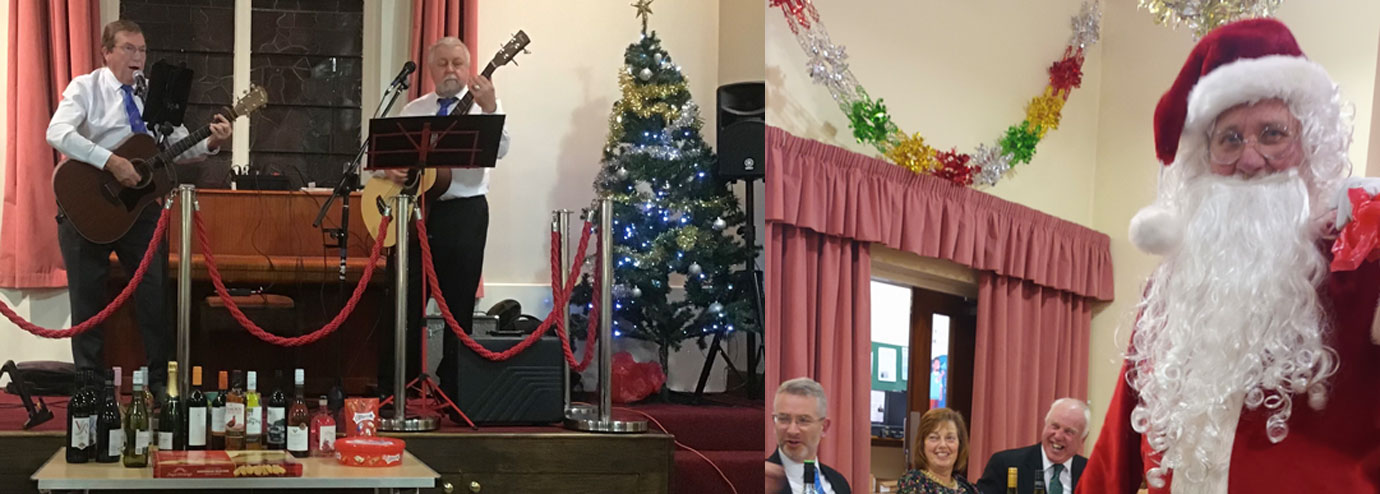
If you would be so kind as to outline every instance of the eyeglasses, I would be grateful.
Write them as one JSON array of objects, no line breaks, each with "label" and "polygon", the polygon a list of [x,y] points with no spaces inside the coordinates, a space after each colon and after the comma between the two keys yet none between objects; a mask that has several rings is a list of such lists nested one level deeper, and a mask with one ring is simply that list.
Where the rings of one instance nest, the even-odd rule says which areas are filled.
[{"label": "eyeglasses", "polygon": [[793,422],[802,428],[807,428],[820,422],[820,420],[808,415],[794,416],[787,414],[781,413],[779,414],[773,414],[773,420],[777,425],[788,426]]},{"label": "eyeglasses", "polygon": [[147,54],[147,47],[137,47],[133,45],[129,44],[124,44],[116,47],[128,55],[132,55],[136,53],[143,54]]},{"label": "eyeglasses", "polygon": [[1256,136],[1245,136],[1240,132],[1229,128],[1209,135],[1209,152],[1210,158],[1214,164],[1225,165],[1233,165],[1238,162],[1248,144],[1254,142],[1256,150],[1267,161],[1274,161],[1283,156],[1297,139],[1297,135],[1287,126],[1272,124],[1266,124]]}]

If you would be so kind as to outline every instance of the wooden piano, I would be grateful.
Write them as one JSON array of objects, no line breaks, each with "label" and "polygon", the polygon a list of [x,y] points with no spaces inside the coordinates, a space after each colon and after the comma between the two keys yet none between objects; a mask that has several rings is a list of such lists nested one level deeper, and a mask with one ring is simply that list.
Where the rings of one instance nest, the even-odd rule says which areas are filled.
[{"label": "wooden piano", "polygon": [[[244,311],[264,329],[281,336],[296,336],[321,327],[340,311],[367,265],[371,242],[360,217],[358,192],[351,196],[346,282],[339,282],[339,250],[323,228],[339,228],[341,201],[335,200],[320,229],[311,225],[331,191],[243,191],[198,189],[197,200],[221,275],[228,288],[258,291],[290,304],[252,304]],[[343,376],[347,393],[364,394],[376,381],[378,344],[393,336],[391,292],[393,277],[387,269],[387,255],[380,259],[369,288],[354,313],[337,332],[313,344],[287,349],[261,341],[240,328],[220,305],[212,287],[199,241],[193,236],[192,335],[191,364],[203,366],[203,388],[215,388],[217,371],[235,368],[258,371],[260,393],[273,389],[273,371],[281,369],[290,380],[292,367],[306,368],[308,395],[322,395],[334,382],[333,376]],[[106,363],[130,369],[143,365],[143,348],[131,304],[121,308],[106,325]],[[167,311],[168,328],[175,332],[178,265],[181,261],[179,208],[174,207],[169,230],[169,277]],[[112,255],[111,296],[126,285],[128,278]]]}]

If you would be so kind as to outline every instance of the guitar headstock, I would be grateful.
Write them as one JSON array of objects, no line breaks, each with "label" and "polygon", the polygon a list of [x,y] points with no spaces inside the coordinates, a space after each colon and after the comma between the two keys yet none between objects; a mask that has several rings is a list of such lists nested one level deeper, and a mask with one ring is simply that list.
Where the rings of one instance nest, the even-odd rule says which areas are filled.
[{"label": "guitar headstock", "polygon": [[496,67],[505,65],[510,62],[520,53],[525,52],[526,46],[530,43],[530,39],[523,31],[519,30],[500,50],[495,56],[490,65]]},{"label": "guitar headstock", "polygon": [[237,100],[232,110],[234,117],[247,115],[261,108],[266,105],[268,98],[267,91],[258,85],[251,85],[244,95]]}]

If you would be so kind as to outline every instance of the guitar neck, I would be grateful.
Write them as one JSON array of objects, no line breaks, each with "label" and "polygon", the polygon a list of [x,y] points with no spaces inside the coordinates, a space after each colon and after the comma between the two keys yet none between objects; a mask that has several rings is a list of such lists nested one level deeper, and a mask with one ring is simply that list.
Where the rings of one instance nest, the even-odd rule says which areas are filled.
[{"label": "guitar neck", "polygon": [[[468,114],[473,105],[474,99],[474,95],[472,91],[467,91],[463,98],[459,102],[456,107],[456,111],[452,113]],[[483,77],[491,79],[492,75],[497,68],[491,61],[481,73]]]},{"label": "guitar neck", "polygon": [[[171,145],[165,150],[158,154],[156,161],[160,163],[171,163],[173,159],[182,154],[211,135],[211,130],[209,124],[191,133],[186,137]],[[233,121],[235,118],[233,111],[226,115],[228,121]]]}]

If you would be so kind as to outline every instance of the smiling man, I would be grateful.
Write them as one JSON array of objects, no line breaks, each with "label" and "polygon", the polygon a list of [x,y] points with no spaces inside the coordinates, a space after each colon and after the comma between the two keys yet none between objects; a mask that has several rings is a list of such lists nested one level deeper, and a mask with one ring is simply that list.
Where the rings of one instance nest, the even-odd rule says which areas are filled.
[{"label": "smiling man", "polygon": [[804,492],[805,478],[805,461],[813,461],[818,467],[814,480],[819,494],[850,494],[851,490],[845,478],[835,470],[818,462],[817,453],[819,444],[831,425],[827,415],[827,399],[821,384],[809,378],[803,377],[783,382],[778,389],[773,406],[773,420],[779,448],[766,461],[767,492],[774,494],[785,493],[799,494]]},{"label": "smiling man", "polygon": [[1088,432],[1087,426],[1090,418],[1090,411],[1084,402],[1071,398],[1062,398],[1052,403],[1046,415],[1040,443],[1026,447],[1002,451],[991,456],[977,485],[982,494],[1006,494],[1008,468],[1015,467],[1018,471],[1018,493],[1023,494],[1032,494],[1037,476],[1042,479],[1049,494],[1071,494],[1088,460],[1079,454]]}]

